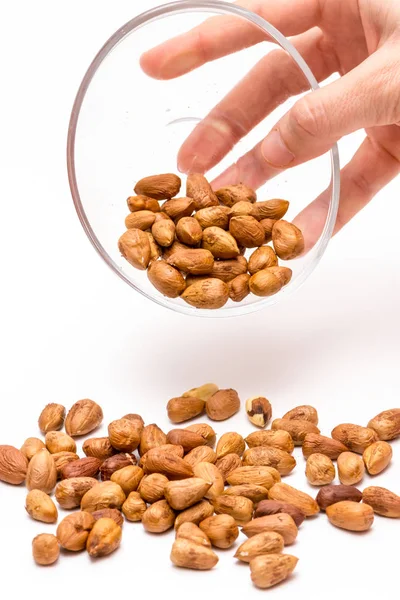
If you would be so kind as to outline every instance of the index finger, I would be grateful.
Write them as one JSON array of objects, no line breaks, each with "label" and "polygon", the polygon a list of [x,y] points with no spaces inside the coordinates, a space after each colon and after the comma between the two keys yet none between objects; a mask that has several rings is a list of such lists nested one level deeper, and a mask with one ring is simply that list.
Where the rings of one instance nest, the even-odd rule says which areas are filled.
[{"label": "index finger", "polygon": [[[169,40],[144,53],[141,58],[140,64],[145,73],[156,79],[170,79],[178,77],[209,62],[256,44],[266,38],[266,34],[253,23],[243,18],[234,16],[217,16],[210,18],[190,31]],[[240,0],[236,5],[256,13],[268,21],[287,36],[297,35],[319,24],[320,18],[319,0],[280,0],[276,3],[272,0]]]}]

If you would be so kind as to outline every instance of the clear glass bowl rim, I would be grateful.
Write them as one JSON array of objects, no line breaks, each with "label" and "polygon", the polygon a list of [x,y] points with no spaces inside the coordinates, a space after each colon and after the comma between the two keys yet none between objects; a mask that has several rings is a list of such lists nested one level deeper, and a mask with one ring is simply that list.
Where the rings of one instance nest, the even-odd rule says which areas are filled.
[{"label": "clear glass bowl rim", "polygon": [[300,54],[287,38],[271,24],[257,14],[236,5],[218,0],[179,0],[150,9],[136,16],[121,27],[110,37],[97,54],[87,70],[76,95],[71,114],[68,131],[67,146],[67,166],[69,183],[73,201],[79,219],[84,230],[92,245],[111,270],[135,290],[150,300],[171,310],[192,316],[211,317],[229,317],[252,313],[279,302],[283,294],[290,295],[302,285],[319,263],[332,236],[339,206],[340,190],[340,164],[337,143],[331,148],[331,197],[324,229],[318,241],[314,247],[315,257],[292,283],[277,295],[261,299],[255,303],[246,305],[241,304],[215,311],[195,309],[184,303],[180,305],[175,304],[165,297],[156,298],[149,295],[126,276],[108,254],[92,229],[80,196],[75,169],[75,143],[80,111],[91,82],[102,63],[113,49],[135,30],[164,16],[182,14],[188,12],[199,12],[231,15],[244,18],[260,28],[274,40],[291,56],[303,73],[313,91],[319,89],[319,85],[312,72]]}]

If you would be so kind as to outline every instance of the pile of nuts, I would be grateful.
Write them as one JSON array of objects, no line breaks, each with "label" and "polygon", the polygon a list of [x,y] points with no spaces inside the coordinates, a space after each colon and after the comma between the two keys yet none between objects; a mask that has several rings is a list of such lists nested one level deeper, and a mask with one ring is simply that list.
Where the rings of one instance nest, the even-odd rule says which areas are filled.
[{"label": "pile of nuts", "polygon": [[[272,422],[270,430],[264,429],[272,417],[271,403],[264,397],[252,397],[245,404],[250,422],[259,427],[244,438],[237,432],[226,432],[217,440],[213,429],[206,421],[164,432],[155,424],[146,425],[138,414],[129,414],[108,424],[108,436],[87,438],[83,444],[84,459],[78,456],[75,438],[89,434],[102,423],[103,413],[99,405],[88,399],[76,402],[65,417],[65,408],[58,404],[48,404],[40,415],[39,426],[45,440],[29,437],[20,449],[5,445],[0,446],[0,480],[10,484],[27,484],[26,510],[33,519],[50,524],[58,521],[58,510],[51,493],[62,510],[77,509],[59,523],[55,534],[43,533],[33,539],[33,557],[38,565],[50,565],[58,559],[61,548],[73,552],[85,550],[93,557],[105,556],[115,551],[120,545],[124,520],[141,522],[146,531],[156,534],[175,528],[170,558],[179,567],[204,570],[212,569],[219,561],[215,550],[233,547],[239,535],[239,528],[248,539],[235,548],[235,558],[250,564],[252,582],[260,588],[268,588],[286,579],[297,565],[297,557],[284,553],[285,547],[293,543],[304,520],[324,510],[332,525],[354,532],[365,531],[371,527],[375,514],[400,519],[400,497],[384,488],[371,486],[361,491],[355,487],[366,474],[375,475],[387,467],[392,457],[392,448],[388,442],[400,436],[400,408],[383,411],[371,420],[367,427],[346,423],[335,426],[329,438],[320,434],[317,410],[307,405],[297,407]],[[205,384],[168,401],[168,415],[173,424],[182,423],[205,412],[212,421],[222,421],[237,413],[241,404],[237,391],[219,388],[214,384]],[[296,461],[292,454],[295,446],[301,446],[306,462],[306,476],[310,484],[321,487],[315,498],[281,481],[296,467]],[[332,485],[337,470],[341,485]]]},{"label": "pile of nuts", "polygon": [[[123,257],[135,268],[147,271],[149,280],[161,294],[170,298],[180,297],[191,306],[204,309],[217,309],[223,307],[229,298],[235,302],[242,302],[250,293],[263,297],[274,295],[290,282],[292,275],[291,269],[278,265],[278,258],[286,261],[298,257],[304,251],[304,240],[301,231],[294,225],[282,219],[289,207],[289,201],[278,199],[256,202],[256,192],[243,184],[228,186],[214,192],[205,177],[200,174],[190,174],[187,179],[186,197],[176,197],[181,187],[181,179],[172,173],[142,178],[133,189],[137,195],[128,198],[127,203],[131,212],[125,220],[127,231],[119,238],[119,249]],[[247,249],[256,248],[247,259],[244,255]],[[274,247],[266,245],[272,241]]]}]

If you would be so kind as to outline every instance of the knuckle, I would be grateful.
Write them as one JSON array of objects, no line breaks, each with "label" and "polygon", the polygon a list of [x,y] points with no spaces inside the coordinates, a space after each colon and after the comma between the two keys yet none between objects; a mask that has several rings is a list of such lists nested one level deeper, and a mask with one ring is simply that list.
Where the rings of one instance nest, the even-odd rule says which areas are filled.
[{"label": "knuckle", "polygon": [[296,103],[292,109],[290,117],[292,128],[301,138],[305,136],[315,138],[324,135],[329,128],[329,121],[325,106],[321,101],[311,97],[314,95],[312,94],[306,96]]}]

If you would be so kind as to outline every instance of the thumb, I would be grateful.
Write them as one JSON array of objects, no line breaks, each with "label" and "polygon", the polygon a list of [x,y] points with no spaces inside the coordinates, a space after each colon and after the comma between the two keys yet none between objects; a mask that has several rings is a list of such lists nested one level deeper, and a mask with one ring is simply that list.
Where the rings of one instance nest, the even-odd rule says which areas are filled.
[{"label": "thumb", "polygon": [[298,101],[261,143],[261,155],[272,166],[278,168],[292,167],[325,153],[343,136],[363,128],[396,123],[400,118],[400,106],[398,102],[398,92],[400,81],[400,74],[395,62],[393,53],[382,48],[353,70],[330,85],[308,94]]}]

